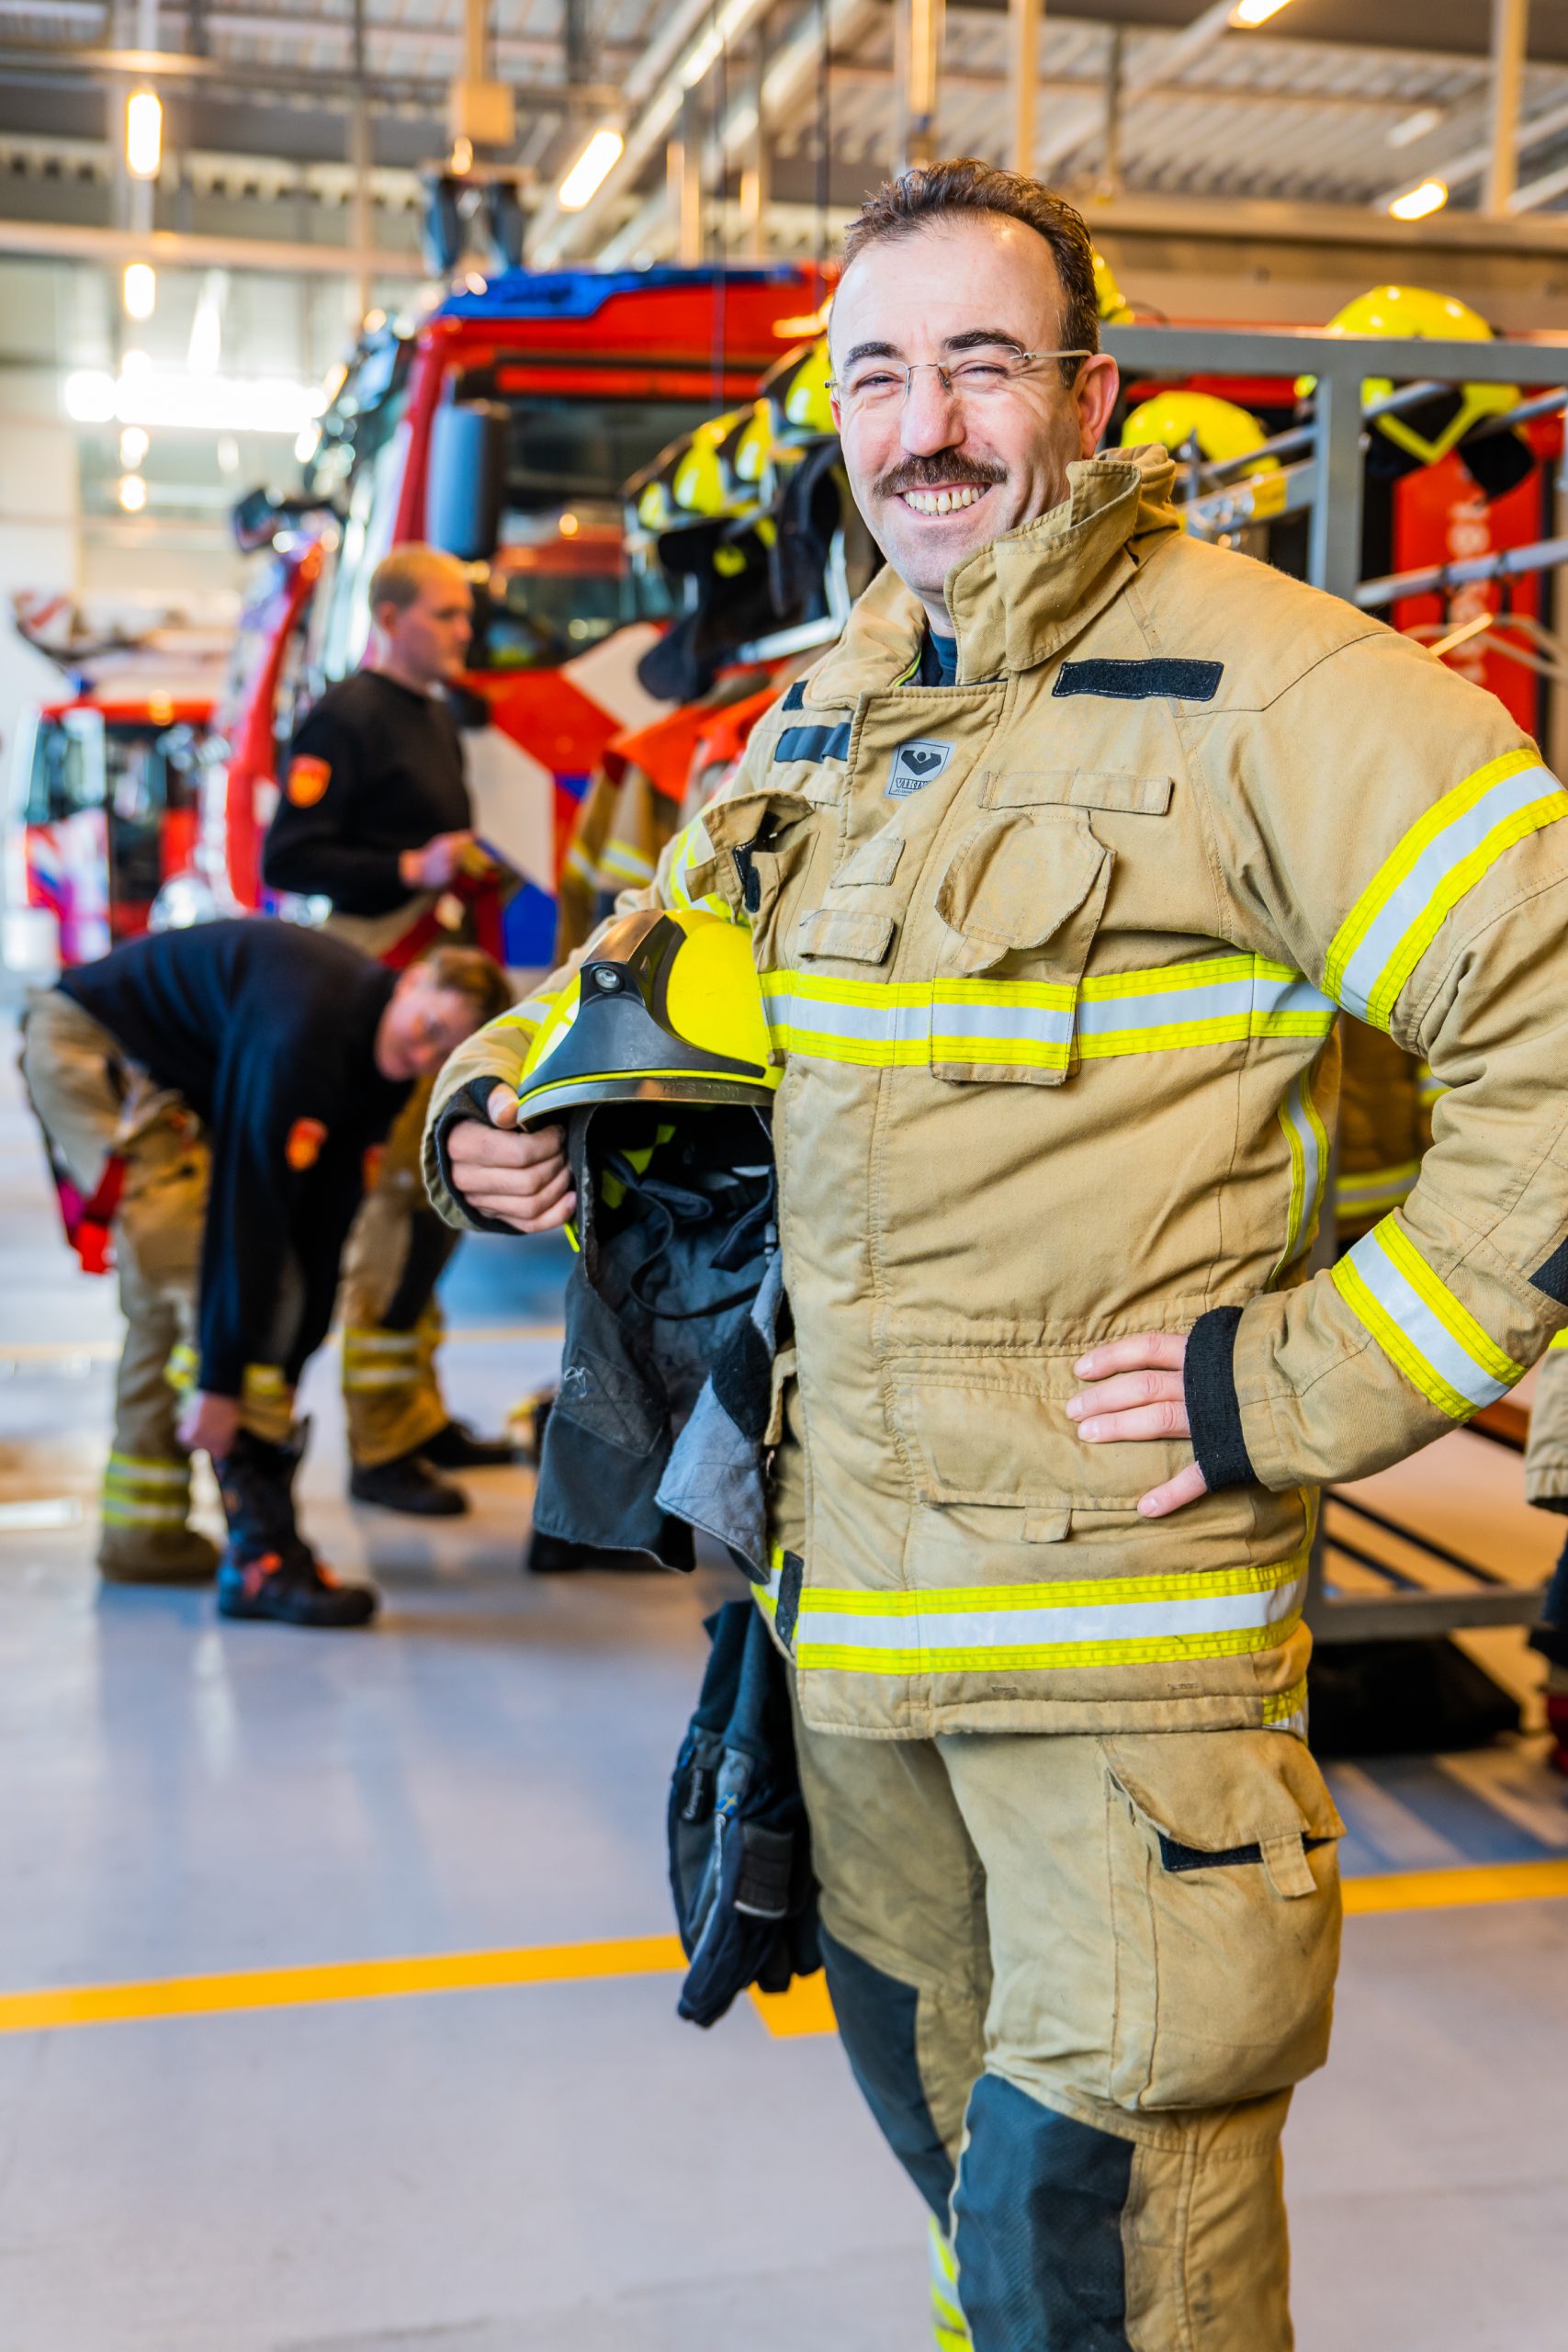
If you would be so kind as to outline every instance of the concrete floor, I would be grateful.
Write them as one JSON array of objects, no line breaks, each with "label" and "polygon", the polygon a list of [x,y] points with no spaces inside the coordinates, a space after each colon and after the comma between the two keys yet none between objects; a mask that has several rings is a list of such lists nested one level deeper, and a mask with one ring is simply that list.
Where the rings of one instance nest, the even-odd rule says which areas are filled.
[{"label": "concrete floor", "polygon": [[[732,1588],[726,1573],[525,1581],[516,1566],[530,1490],[521,1471],[474,1481],[475,1514],[437,1532],[344,1504],[334,1357],[310,1382],[309,1524],[342,1572],[375,1572],[389,1604],[376,1634],[336,1638],[216,1622],[209,1595],[99,1589],[88,1560],[116,1324],[110,1286],[76,1276],[51,1227],[36,1139],[6,1091],[0,1121],[0,1992],[667,1934],[661,1815],[665,1781],[700,1670],[702,1614]],[[775,2036],[749,2003],[706,2036],[675,2019],[671,1978],[656,1974],[0,2033],[0,2352],[918,2352],[925,2344],[922,2211],[879,2145],[830,2035]],[[1287,2136],[1302,2352],[1551,2352],[1568,2341],[1562,2222],[1568,2170],[1556,2088],[1568,2074],[1568,1901],[1533,1900],[1351,1918],[1332,2065],[1303,2090]],[[1565,1792],[1529,1736],[1472,1757],[1337,1768],[1348,1871],[1369,1873],[1568,1857]],[[548,1248],[478,1243],[450,1283],[449,1392],[457,1408],[489,1424],[552,1363],[560,1261]],[[1461,1498],[1433,1500],[1432,1456],[1410,1493],[1450,1520],[1467,1494],[1491,1542],[1529,1566],[1554,1550],[1553,1527],[1524,1510],[1507,1457],[1446,1467]],[[1517,1635],[1495,1635],[1488,1656],[1530,1684]]]}]

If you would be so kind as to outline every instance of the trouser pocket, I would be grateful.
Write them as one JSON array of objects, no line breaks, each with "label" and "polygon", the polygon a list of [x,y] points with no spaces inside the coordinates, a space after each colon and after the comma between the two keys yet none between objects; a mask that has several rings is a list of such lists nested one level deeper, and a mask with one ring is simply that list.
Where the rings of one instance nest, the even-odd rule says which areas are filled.
[{"label": "trouser pocket", "polygon": [[1111,2096],[1120,2106],[1152,2109],[1222,2106],[1286,2088],[1325,2063],[1341,1928],[1337,1841],[1344,1830],[1314,1760],[1293,1737],[1264,1730],[1117,1737],[1103,1744],[1117,1979],[1111,2048]]}]

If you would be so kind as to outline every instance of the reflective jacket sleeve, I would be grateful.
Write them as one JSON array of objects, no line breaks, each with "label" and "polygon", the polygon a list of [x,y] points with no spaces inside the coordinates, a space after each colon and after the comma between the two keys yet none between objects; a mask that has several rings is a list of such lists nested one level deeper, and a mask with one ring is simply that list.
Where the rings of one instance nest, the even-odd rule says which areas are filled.
[{"label": "reflective jacket sleeve", "polygon": [[1201,1317],[1190,1342],[1188,1383],[1196,1454],[1213,1486],[1257,1478],[1269,1487],[1362,1476],[1414,1452],[1507,1391],[1568,1320],[1568,797],[1495,698],[1454,675],[1409,640],[1380,628],[1331,650],[1262,713],[1221,721],[1208,755],[1227,770],[1210,797],[1217,861],[1260,951],[1285,958],[1347,1013],[1389,1034],[1446,1088],[1434,1110],[1434,1141],[1410,1194],[1336,1263],[1301,1285]]}]

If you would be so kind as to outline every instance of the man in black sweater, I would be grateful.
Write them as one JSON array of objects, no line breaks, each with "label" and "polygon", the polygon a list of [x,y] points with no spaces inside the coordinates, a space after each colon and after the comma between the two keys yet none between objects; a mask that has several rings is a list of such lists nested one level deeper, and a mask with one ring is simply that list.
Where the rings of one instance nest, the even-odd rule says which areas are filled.
[{"label": "man in black sweater", "polygon": [[[460,673],[471,637],[472,595],[463,566],[428,546],[403,545],[377,567],[368,589],[375,635],[370,665],[328,689],[299,724],[284,775],[282,796],[264,848],[264,877],[271,889],[328,899],[328,929],[397,967],[433,939],[461,935],[464,894],[480,885],[489,862],[475,838],[460,737],[443,689]],[[440,1326],[434,1288],[457,1238],[428,1208],[419,1175],[419,1148],[429,1089],[420,1086],[396,1125],[344,1261],[344,1388],[352,1465],[351,1492],[359,1499],[421,1515],[461,1512],[467,1498],[443,1470],[480,1468],[510,1459],[511,1447],[480,1440],[447,1414],[434,1364]]]},{"label": "man in black sweater", "polygon": [[209,1453],[223,1493],[231,1540],[218,1576],[220,1611],[310,1624],[363,1623],[375,1611],[373,1589],[334,1585],[298,1532],[292,1511],[294,1385],[331,1323],[342,1252],[375,1157],[414,1086],[509,998],[501,968],[471,948],[444,948],[396,976],[341,942],[295,925],[249,920],[150,934],[71,972],[28,1008],[22,1073],[51,1151],[72,1237],[90,1264],[112,1226],[128,1332],[117,1391],[117,1430],[106,1480],[101,1567],[112,1578],[143,1581],[211,1575],[213,1550],[186,1522],[190,1452]]}]

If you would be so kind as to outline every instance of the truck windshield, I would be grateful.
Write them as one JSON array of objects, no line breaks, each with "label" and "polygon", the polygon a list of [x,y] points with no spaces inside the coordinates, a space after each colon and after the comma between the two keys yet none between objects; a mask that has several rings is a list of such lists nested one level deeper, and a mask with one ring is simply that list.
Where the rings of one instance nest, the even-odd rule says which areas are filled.
[{"label": "truck windshield", "polygon": [[512,418],[504,516],[491,585],[490,609],[471,658],[475,669],[555,667],[630,621],[667,617],[671,603],[657,575],[632,571],[624,552],[620,492],[627,478],[710,413],[711,402],[527,394],[508,397]]}]

